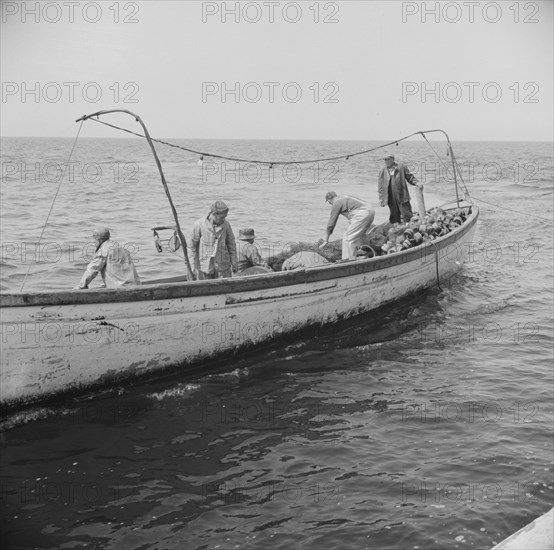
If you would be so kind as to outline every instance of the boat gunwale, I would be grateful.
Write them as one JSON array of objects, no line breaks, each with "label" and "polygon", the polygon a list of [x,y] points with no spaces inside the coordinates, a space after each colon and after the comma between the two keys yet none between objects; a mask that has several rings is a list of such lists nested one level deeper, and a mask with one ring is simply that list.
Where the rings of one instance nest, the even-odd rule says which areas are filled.
[{"label": "boat gunwale", "polygon": [[84,292],[80,289],[43,291],[24,293],[0,293],[0,307],[52,306],[61,305],[78,305],[121,302],[135,302],[219,295],[275,288],[342,278],[382,270],[429,256],[434,256],[438,251],[455,242],[472,228],[478,218],[479,210],[477,206],[471,204],[471,213],[462,225],[444,236],[398,253],[361,260],[327,264],[294,270],[255,275],[213,280],[172,282],[148,284],[117,289],[89,289]]}]

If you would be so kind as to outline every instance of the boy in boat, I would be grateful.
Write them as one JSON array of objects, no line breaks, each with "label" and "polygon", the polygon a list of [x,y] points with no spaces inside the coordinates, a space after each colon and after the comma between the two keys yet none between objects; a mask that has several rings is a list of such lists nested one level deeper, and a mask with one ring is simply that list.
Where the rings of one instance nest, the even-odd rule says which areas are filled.
[{"label": "boy in boat", "polygon": [[238,273],[240,273],[251,267],[258,266],[268,268],[267,263],[263,261],[259,252],[258,247],[254,244],[255,232],[253,228],[245,228],[239,230],[238,244],[237,246],[238,268]]},{"label": "boy in boat", "polygon": [[198,280],[224,278],[231,277],[233,272],[237,272],[237,255],[235,239],[231,226],[226,219],[229,209],[223,201],[217,201],[212,204],[210,212],[207,217],[201,218],[194,223],[192,231],[190,248],[195,274]]},{"label": "boy in boat", "polygon": [[422,188],[423,187],[403,163],[396,163],[394,155],[387,155],[384,159],[386,166],[379,172],[378,183],[378,191],[380,204],[383,208],[388,204],[390,211],[390,215],[389,219],[390,223],[400,223],[401,217],[405,224],[410,221],[413,215],[411,207],[409,192],[406,183]]},{"label": "boy in boat", "polygon": [[104,227],[100,227],[95,229],[92,235],[97,244],[96,253],[94,259],[89,263],[83,276],[77,288],[86,290],[92,281],[100,272],[105,288],[118,288],[122,286],[133,285],[140,285],[140,280],[134,265],[129,251],[115,242],[110,240],[110,230]]},{"label": "boy in boat", "polygon": [[352,260],[356,258],[356,248],[362,244],[362,238],[373,222],[375,215],[375,210],[365,202],[350,196],[339,196],[333,191],[329,191],[325,196],[325,201],[333,206],[327,226],[327,234],[320,248],[328,244],[329,239],[335,228],[339,215],[345,216],[349,221],[349,226],[344,234],[342,244],[342,259]]}]

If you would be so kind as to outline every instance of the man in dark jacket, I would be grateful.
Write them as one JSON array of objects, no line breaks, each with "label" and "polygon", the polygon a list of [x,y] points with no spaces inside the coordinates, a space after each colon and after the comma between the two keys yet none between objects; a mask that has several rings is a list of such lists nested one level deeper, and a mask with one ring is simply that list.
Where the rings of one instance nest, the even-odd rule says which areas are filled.
[{"label": "man in dark jacket", "polygon": [[390,211],[389,221],[392,223],[399,223],[402,219],[405,223],[410,221],[413,215],[410,202],[410,195],[406,183],[422,188],[423,187],[403,163],[396,164],[394,155],[389,155],[384,158],[386,166],[379,172],[378,186],[379,200],[382,207],[388,204]]},{"label": "man in dark jacket", "polygon": [[226,219],[229,209],[223,201],[217,201],[212,204],[210,212],[207,217],[202,217],[194,223],[191,236],[190,247],[194,270],[198,280],[214,279],[231,277],[233,272],[237,272],[237,257],[235,237],[230,224]]},{"label": "man in dark jacket", "polygon": [[240,273],[251,267],[259,266],[267,268],[267,264],[261,257],[258,247],[254,244],[255,236],[255,232],[253,228],[244,228],[239,230],[239,234],[237,246],[237,257],[238,273]]}]

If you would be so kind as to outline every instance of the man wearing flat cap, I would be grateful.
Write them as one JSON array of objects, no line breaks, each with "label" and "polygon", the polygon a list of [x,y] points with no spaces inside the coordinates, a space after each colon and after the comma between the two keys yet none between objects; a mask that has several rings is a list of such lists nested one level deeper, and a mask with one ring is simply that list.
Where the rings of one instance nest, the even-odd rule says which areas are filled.
[{"label": "man wearing flat cap", "polygon": [[194,223],[191,235],[190,246],[194,272],[198,280],[224,278],[231,277],[233,272],[237,271],[237,254],[235,238],[230,224],[226,219],[229,209],[223,201],[216,201],[211,207],[209,214],[205,217],[201,218]]},{"label": "man wearing flat cap", "polygon": [[238,273],[240,273],[251,267],[258,266],[267,267],[267,265],[262,259],[257,246],[254,244],[255,236],[255,232],[253,228],[244,228],[239,230],[238,244],[237,246],[238,268]]},{"label": "man wearing flat cap", "polygon": [[392,223],[400,223],[401,219],[406,223],[410,221],[413,215],[410,202],[410,195],[407,187],[407,183],[419,187],[423,187],[403,163],[396,163],[394,155],[388,155],[383,158],[386,165],[379,173],[378,184],[378,190],[380,205],[383,207],[389,205],[390,213],[389,221]]},{"label": "man wearing flat cap", "polygon": [[103,281],[103,286],[107,288],[118,288],[123,286],[136,285],[140,285],[140,280],[132,260],[131,255],[128,250],[121,246],[116,242],[110,240],[110,232],[108,228],[104,227],[98,227],[93,232],[92,236],[97,245],[95,257],[88,265],[84,274],[77,288],[82,289],[87,289],[92,280],[100,273]]}]

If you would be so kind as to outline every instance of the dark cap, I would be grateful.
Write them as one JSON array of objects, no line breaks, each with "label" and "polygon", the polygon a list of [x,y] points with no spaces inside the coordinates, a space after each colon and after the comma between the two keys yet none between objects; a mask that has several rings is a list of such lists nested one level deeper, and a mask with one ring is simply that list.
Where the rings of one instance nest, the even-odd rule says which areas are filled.
[{"label": "dark cap", "polygon": [[93,232],[93,237],[97,236],[101,238],[108,239],[110,238],[110,232],[108,228],[106,227],[96,227]]},{"label": "dark cap", "polygon": [[337,193],[333,191],[330,191],[326,193],[325,197],[325,201],[328,202],[332,199],[332,198],[337,197]]},{"label": "dark cap", "polygon": [[228,213],[229,210],[226,204],[222,201],[218,200],[211,205],[211,212],[215,214],[224,214]]}]

